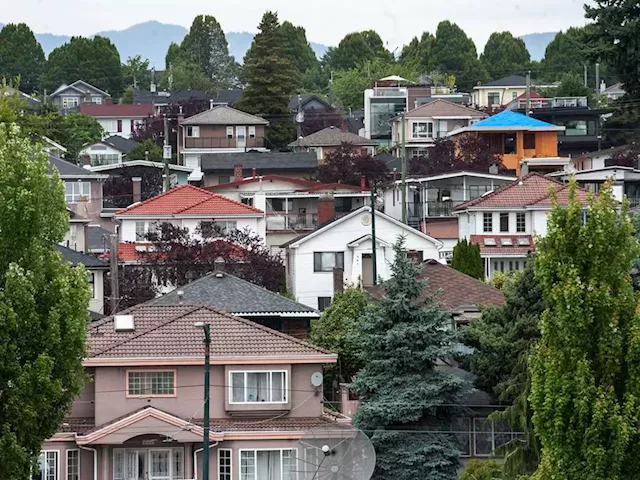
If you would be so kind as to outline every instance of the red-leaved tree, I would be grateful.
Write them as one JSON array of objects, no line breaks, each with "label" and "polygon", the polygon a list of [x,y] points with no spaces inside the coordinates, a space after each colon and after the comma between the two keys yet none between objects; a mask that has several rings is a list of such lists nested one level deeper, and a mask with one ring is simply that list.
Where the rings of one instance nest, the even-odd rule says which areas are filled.
[{"label": "red-leaved tree", "polygon": [[369,185],[375,185],[386,180],[389,174],[389,170],[386,164],[382,161],[367,154],[362,154],[360,150],[351,144],[345,143],[328,154],[318,168],[318,180],[324,183],[342,183],[352,185],[359,185],[363,176]]},{"label": "red-leaved tree", "polygon": [[124,208],[133,203],[133,188],[132,177],[138,177],[142,178],[141,187],[141,200],[149,199],[162,193],[163,187],[163,177],[161,169],[152,169],[144,167],[125,167],[121,169],[119,174],[110,176],[104,183],[103,188],[103,196],[104,200],[115,207]]},{"label": "red-leaved tree", "polygon": [[605,161],[605,166],[614,166],[631,167],[636,169],[640,167],[640,144],[632,143],[625,148],[615,152],[611,157]]},{"label": "red-leaved tree", "polygon": [[346,128],[346,121],[338,111],[332,108],[330,109],[312,109],[304,111],[304,121],[301,126],[303,136],[307,136],[329,127],[333,126],[341,129]]}]

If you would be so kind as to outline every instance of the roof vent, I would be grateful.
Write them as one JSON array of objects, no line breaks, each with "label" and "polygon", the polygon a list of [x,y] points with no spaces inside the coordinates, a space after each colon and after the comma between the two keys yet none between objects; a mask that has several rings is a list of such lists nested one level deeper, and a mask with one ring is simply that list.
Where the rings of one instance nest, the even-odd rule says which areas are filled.
[{"label": "roof vent", "polygon": [[178,290],[177,293],[179,303],[181,304],[183,303],[184,295],[184,291],[182,290]]},{"label": "roof vent", "polygon": [[112,318],[114,318],[114,328],[116,332],[130,331],[134,331],[134,319],[133,315],[116,315]]}]

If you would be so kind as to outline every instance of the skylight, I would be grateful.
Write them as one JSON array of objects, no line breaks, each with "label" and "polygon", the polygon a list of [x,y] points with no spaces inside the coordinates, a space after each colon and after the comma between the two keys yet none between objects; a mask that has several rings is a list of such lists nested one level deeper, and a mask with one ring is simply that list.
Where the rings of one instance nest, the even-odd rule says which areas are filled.
[{"label": "skylight", "polygon": [[495,246],[497,245],[496,240],[495,238],[485,238],[483,241],[485,246]]},{"label": "skylight", "polygon": [[530,242],[528,238],[519,238],[518,241],[518,245],[521,246],[529,246],[530,244]]},{"label": "skylight", "polygon": [[501,246],[506,247],[504,246],[509,246],[509,247],[513,246],[513,242],[511,238],[505,238],[501,239]]}]

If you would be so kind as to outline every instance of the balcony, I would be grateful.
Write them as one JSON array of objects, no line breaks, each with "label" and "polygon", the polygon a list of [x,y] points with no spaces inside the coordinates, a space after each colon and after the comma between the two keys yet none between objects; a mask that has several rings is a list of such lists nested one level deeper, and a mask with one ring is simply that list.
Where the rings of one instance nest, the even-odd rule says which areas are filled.
[{"label": "balcony", "polygon": [[407,97],[407,91],[406,87],[374,87],[374,97]]},{"label": "balcony", "polygon": [[[588,108],[588,101],[587,97],[559,97],[557,98],[534,98],[530,99],[530,109],[534,110],[537,109],[566,108]],[[522,110],[526,109],[527,104],[526,99],[520,99],[515,102],[515,109]]]},{"label": "balcony", "polygon": [[280,212],[271,212],[266,214],[266,227],[268,231],[311,231],[318,227],[318,215],[315,213],[291,213],[287,214]]},{"label": "balcony", "polygon": [[408,217],[412,218],[443,217],[452,217],[454,211],[457,206],[463,203],[463,201],[430,201],[422,203],[415,203],[411,202],[407,204]]},{"label": "balcony", "polygon": [[122,158],[120,154],[89,154],[91,166],[99,166],[116,164],[121,162]]},{"label": "balcony", "polygon": [[247,138],[243,139],[235,138],[218,138],[208,137],[200,138],[190,137],[185,139],[185,143],[184,148],[191,149],[221,149],[242,148],[246,149],[259,148],[264,148],[265,143],[263,137]]}]

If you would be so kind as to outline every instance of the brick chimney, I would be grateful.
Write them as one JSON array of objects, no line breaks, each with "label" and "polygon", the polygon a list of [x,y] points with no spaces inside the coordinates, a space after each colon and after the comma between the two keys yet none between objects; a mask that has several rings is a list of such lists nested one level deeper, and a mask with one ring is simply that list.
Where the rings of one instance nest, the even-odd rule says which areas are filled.
[{"label": "brick chimney", "polygon": [[331,220],[335,217],[335,203],[333,195],[322,195],[318,200],[318,222],[320,226]]},{"label": "brick chimney", "polygon": [[109,97],[105,99],[105,104],[108,105],[113,105],[113,99]]},{"label": "brick chimney", "polygon": [[234,166],[233,182],[234,181],[240,181],[244,178],[243,175],[243,166],[240,164]]},{"label": "brick chimney", "polygon": [[140,177],[133,177],[131,178],[132,182],[132,191],[133,203],[137,203],[141,201],[141,184],[142,178]]},{"label": "brick chimney", "polygon": [[221,257],[217,257],[214,261],[214,271],[216,274],[216,276],[220,276],[217,274],[221,274],[225,273],[226,269],[226,263],[223,257],[219,256]]}]

